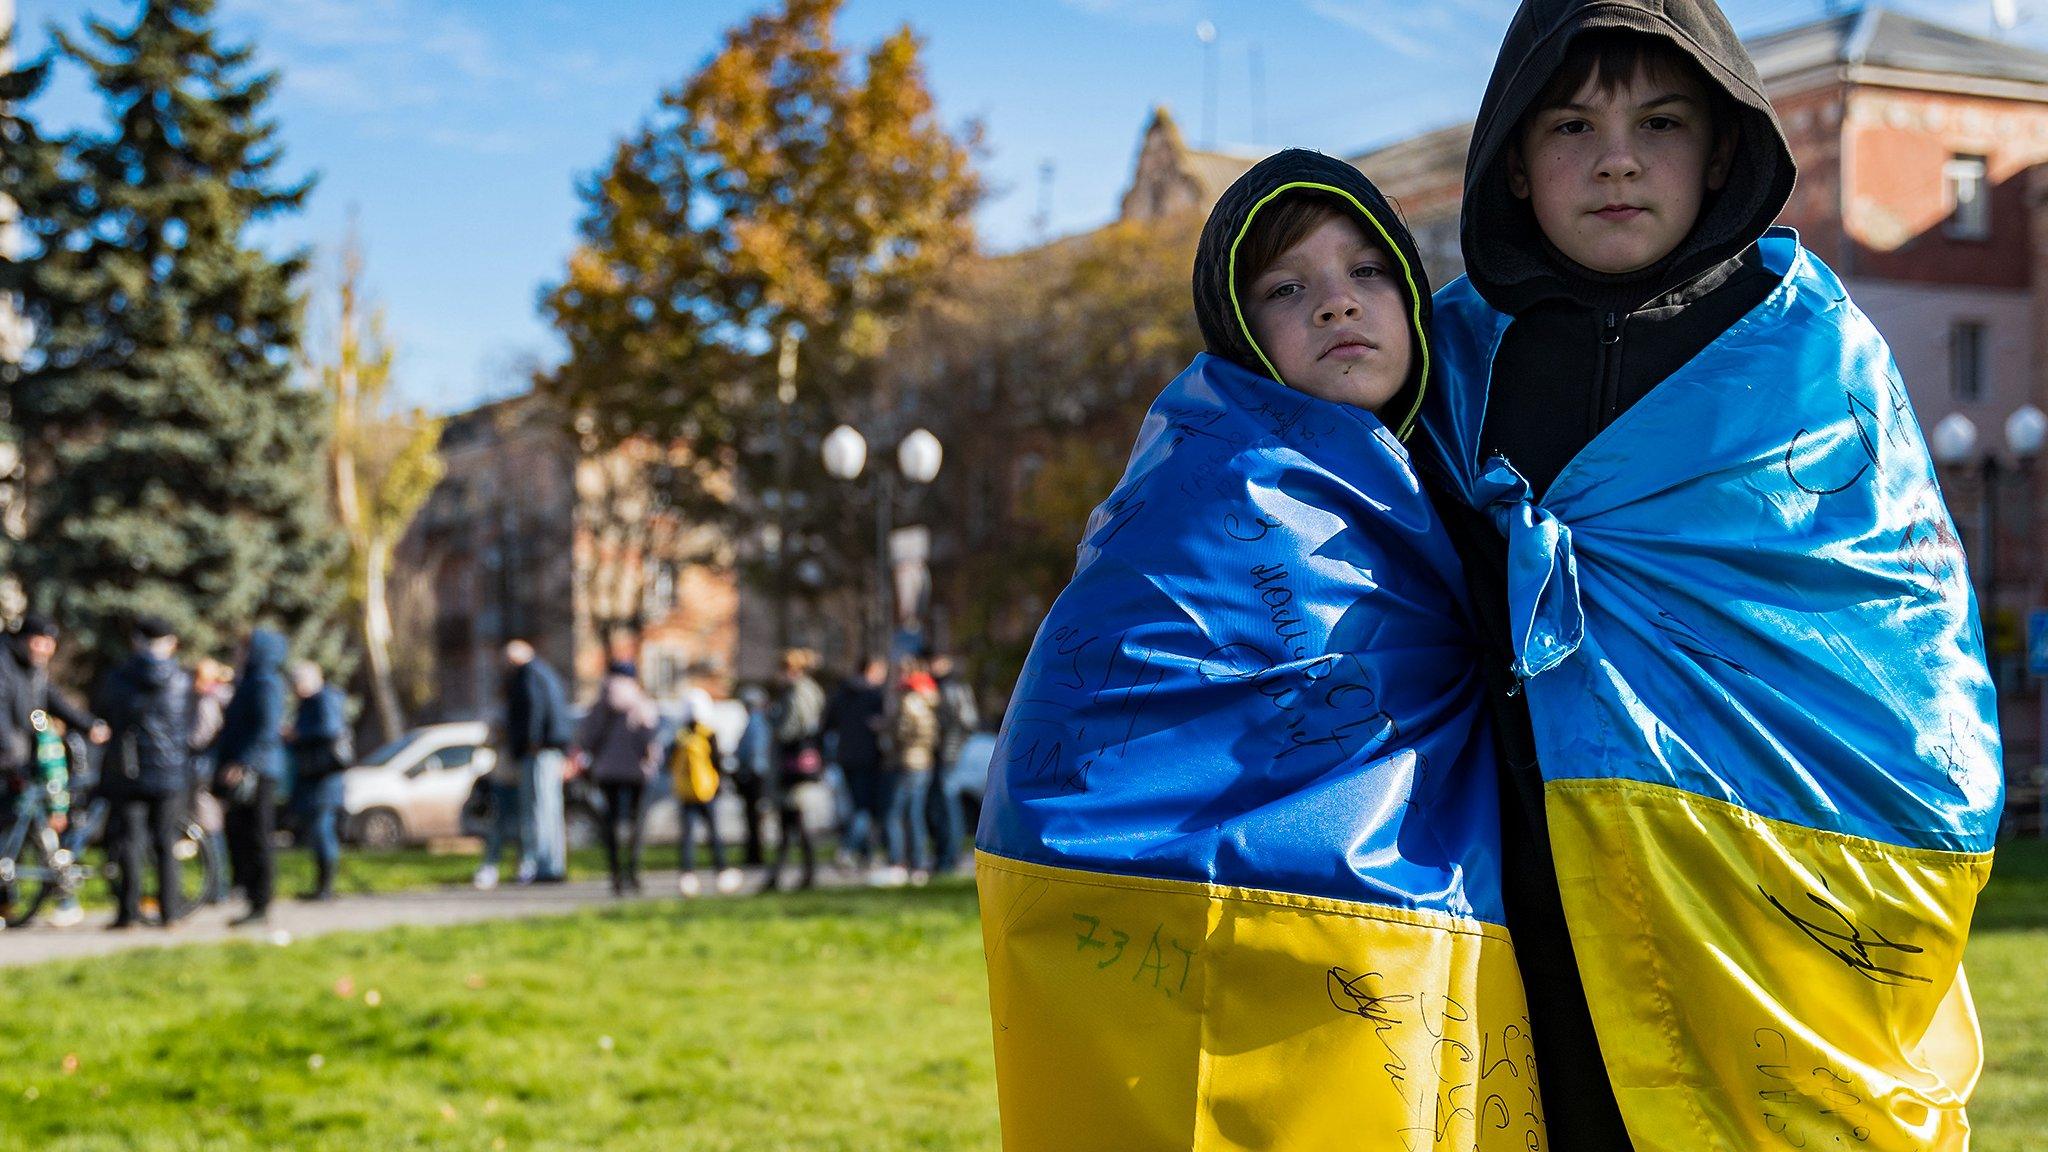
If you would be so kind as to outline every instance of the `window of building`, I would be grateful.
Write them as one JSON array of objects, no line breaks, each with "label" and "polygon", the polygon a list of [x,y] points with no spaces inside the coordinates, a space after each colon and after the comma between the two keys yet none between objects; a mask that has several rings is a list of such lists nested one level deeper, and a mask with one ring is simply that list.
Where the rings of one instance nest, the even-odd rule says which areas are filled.
[{"label": "window of building", "polygon": [[1953,399],[1959,402],[1976,402],[1982,398],[1987,367],[1988,347],[1986,324],[1976,321],[1958,321],[1953,324],[1950,334],[1951,389]]},{"label": "window of building", "polygon": [[676,566],[666,561],[655,564],[647,595],[647,609],[650,615],[658,618],[667,614],[675,607],[677,602],[678,574]]},{"label": "window of building", "polygon": [[1950,211],[1946,226],[1947,234],[1953,238],[1975,240],[1987,239],[1990,234],[1990,203],[1986,157],[1957,154],[1944,165],[1944,184]]}]

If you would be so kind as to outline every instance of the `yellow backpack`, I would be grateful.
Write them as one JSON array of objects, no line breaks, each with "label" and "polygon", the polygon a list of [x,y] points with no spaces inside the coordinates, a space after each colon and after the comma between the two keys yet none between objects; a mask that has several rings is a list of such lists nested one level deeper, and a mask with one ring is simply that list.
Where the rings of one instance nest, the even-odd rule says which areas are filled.
[{"label": "yellow backpack", "polygon": [[685,803],[709,804],[717,793],[720,781],[716,760],[716,748],[712,729],[706,724],[693,720],[677,737],[670,755],[669,766],[676,797]]}]

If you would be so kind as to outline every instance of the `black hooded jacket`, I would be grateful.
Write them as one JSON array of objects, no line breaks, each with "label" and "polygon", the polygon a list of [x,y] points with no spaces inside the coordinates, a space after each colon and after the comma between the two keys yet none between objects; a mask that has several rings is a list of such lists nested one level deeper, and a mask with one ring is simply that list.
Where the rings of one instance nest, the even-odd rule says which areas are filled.
[{"label": "black hooded jacket", "polygon": [[189,785],[191,714],[190,678],[172,659],[136,651],[110,673],[100,695],[100,712],[112,729],[108,758],[101,772],[99,788],[104,795],[119,798],[172,796]]},{"label": "black hooded jacket", "polygon": [[1257,213],[1283,192],[1296,189],[1328,193],[1357,207],[1369,235],[1381,237],[1404,272],[1402,290],[1411,315],[1416,346],[1407,382],[1379,411],[1381,422],[1405,440],[1417,420],[1428,379],[1428,332],[1431,292],[1415,241],[1394,207],[1358,169],[1340,160],[1304,149],[1287,149],[1261,161],[1236,180],[1219,199],[1208,218],[1199,241],[1193,271],[1193,294],[1196,317],[1209,352],[1258,374],[1279,379],[1252,336],[1235,292],[1234,273],[1237,250]]},{"label": "black hooded jacket", "polygon": [[[1770,293],[1774,284],[1752,248],[1787,202],[1796,176],[1792,156],[1754,67],[1722,12],[1708,0],[1527,0],[1511,24],[1478,118],[1468,159],[1461,238],[1471,284],[1493,307],[1515,316],[1494,363],[1494,380],[1481,438],[1482,454],[1504,454],[1539,496],[1586,443]],[[1675,250],[1646,270],[1608,276],[1576,266],[1544,239],[1528,202],[1509,191],[1508,160],[1519,126],[1579,34],[1617,28],[1661,39],[1679,48],[1726,97],[1736,122],[1715,127],[1736,134],[1729,175],[1721,191],[1709,193],[1691,233]]]},{"label": "black hooded jacket", "polygon": [[[1723,14],[1708,0],[1525,0],[1510,26],[1478,117],[1468,160],[1461,239],[1471,284],[1492,306],[1514,317],[1493,360],[1480,452],[1505,455],[1539,495],[1597,434],[1758,304],[1777,284],[1761,265],[1754,247],[1789,197],[1795,173],[1789,149],[1750,60]],[[1622,28],[1665,39],[1689,55],[1734,108],[1736,138],[1727,182],[1703,201],[1699,220],[1673,253],[1638,273],[1610,277],[1574,265],[1544,239],[1529,204],[1509,191],[1507,159],[1520,123],[1562,62],[1574,36],[1599,28]],[[1490,519],[1432,482],[1432,495],[1464,562],[1480,629],[1501,747],[1504,899],[1530,1005],[1532,1032],[1552,1147],[1585,1152],[1615,1152],[1632,1148],[1609,1084],[1576,966],[1551,858],[1542,787],[1527,704],[1509,668],[1514,658],[1507,613],[1506,542]]]}]

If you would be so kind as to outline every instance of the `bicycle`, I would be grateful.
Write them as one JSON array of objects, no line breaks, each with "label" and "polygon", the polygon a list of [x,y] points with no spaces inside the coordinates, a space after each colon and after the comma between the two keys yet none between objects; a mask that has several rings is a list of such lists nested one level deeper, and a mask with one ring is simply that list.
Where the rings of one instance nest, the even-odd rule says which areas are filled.
[{"label": "bicycle", "polygon": [[[60,902],[75,897],[95,874],[105,877],[111,885],[119,882],[119,863],[110,859],[97,868],[83,860],[87,849],[102,837],[112,810],[111,802],[97,794],[81,808],[74,808],[67,829],[61,835],[50,827],[47,801],[40,788],[24,782],[24,791],[5,801],[15,807],[15,818],[0,836],[0,915],[9,929],[29,924],[53,896]],[[224,862],[202,826],[187,816],[172,850],[181,867],[173,918],[182,918],[218,891],[225,878]]]}]

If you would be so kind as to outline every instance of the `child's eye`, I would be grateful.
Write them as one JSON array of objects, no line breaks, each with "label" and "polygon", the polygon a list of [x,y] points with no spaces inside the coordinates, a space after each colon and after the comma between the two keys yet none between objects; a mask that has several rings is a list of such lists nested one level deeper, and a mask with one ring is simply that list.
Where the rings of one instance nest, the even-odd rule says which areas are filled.
[{"label": "child's eye", "polygon": [[1360,278],[1369,279],[1386,275],[1386,268],[1376,264],[1364,264],[1353,270],[1353,275]]},{"label": "child's eye", "polygon": [[1562,135],[1578,135],[1592,130],[1590,124],[1583,120],[1574,119],[1563,121],[1554,126],[1553,131]]},{"label": "child's eye", "polygon": [[1652,131],[1666,131],[1683,126],[1675,118],[1668,116],[1655,116],[1648,119],[1643,123],[1645,128]]},{"label": "child's eye", "polygon": [[1267,292],[1266,299],[1282,299],[1295,294],[1301,290],[1302,285],[1292,282],[1283,282]]}]

